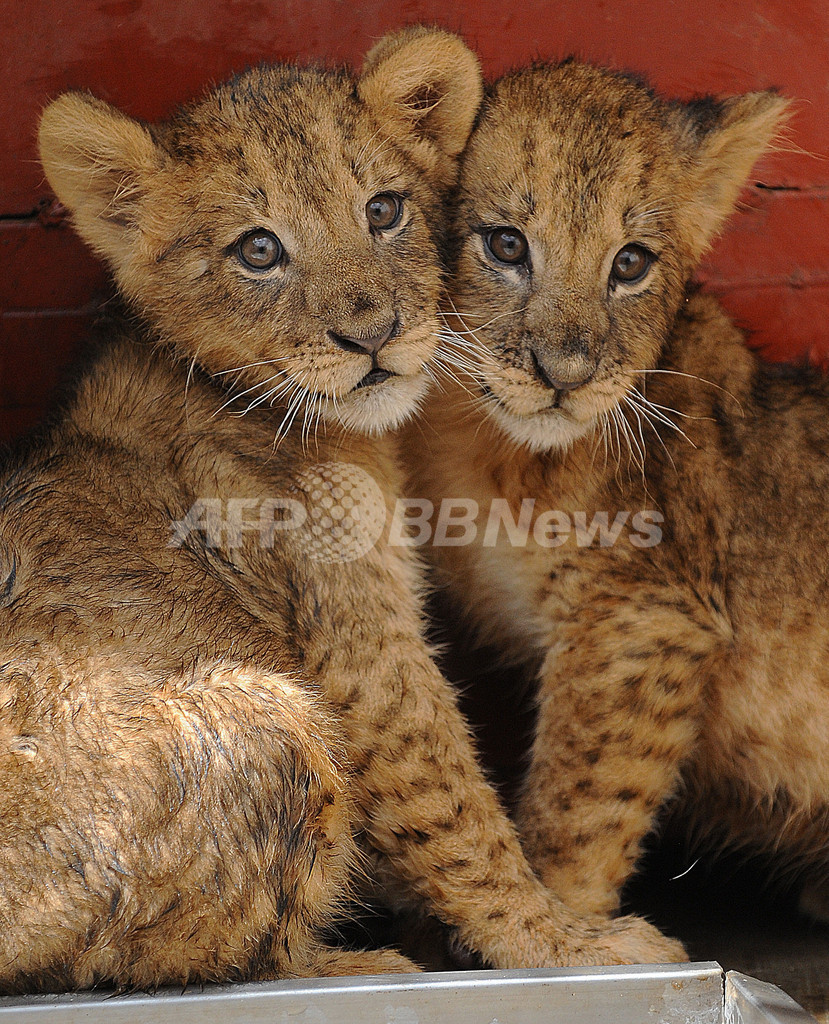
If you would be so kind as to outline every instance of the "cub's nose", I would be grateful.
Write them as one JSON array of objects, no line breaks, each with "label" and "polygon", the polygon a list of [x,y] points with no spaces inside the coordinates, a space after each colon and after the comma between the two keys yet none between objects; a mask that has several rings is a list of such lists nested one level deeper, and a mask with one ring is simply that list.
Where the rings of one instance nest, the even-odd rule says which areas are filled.
[{"label": "cub's nose", "polygon": [[549,365],[544,365],[536,352],[531,350],[531,355],[534,371],[541,382],[547,387],[560,393],[567,393],[589,382],[595,372],[595,368],[585,364],[582,360],[572,361],[556,366],[555,371]]},{"label": "cub's nose", "polygon": [[366,354],[375,357],[382,347],[397,333],[399,325],[396,318],[375,334],[363,336],[352,334],[339,333],[332,330],[327,331],[329,338],[340,348],[345,351]]}]

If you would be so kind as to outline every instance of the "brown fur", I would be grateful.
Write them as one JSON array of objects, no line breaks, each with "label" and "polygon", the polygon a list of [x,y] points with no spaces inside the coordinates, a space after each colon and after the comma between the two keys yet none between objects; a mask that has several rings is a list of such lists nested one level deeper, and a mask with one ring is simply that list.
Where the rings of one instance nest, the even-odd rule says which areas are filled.
[{"label": "brown fur", "polygon": [[[568,62],[509,74],[492,88],[464,158],[455,226],[457,251],[452,293],[459,362],[476,363],[469,390],[431,401],[408,444],[418,498],[475,498],[479,506],[475,543],[431,548],[453,603],[481,639],[499,646],[508,660],[540,668],[537,733],[518,815],[526,852],[544,880],[573,905],[598,913],[613,912],[656,814],[671,796],[684,793],[702,829],[726,841],[764,848],[809,870],[816,890],[827,884],[829,788],[829,574],[825,550],[829,527],[829,387],[824,379],[761,365],[713,298],[686,290],[689,275],[780,123],[787,103],[770,92],[717,101],[666,103],[626,76]],[[626,525],[614,546],[575,537],[578,517],[654,510],[664,515],[661,544],[641,547],[643,532]],[[504,500],[517,521],[523,499],[534,499],[527,543],[484,543],[484,523],[494,498]],[[610,279],[614,256],[633,242],[656,256],[646,276],[630,286]],[[510,266],[488,254],[485,242],[499,226],[520,230],[530,246],[526,261]],[[551,511],[565,514],[572,527],[562,546],[542,546]]]},{"label": "brown fur", "polygon": [[[606,923],[579,918],[548,894],[528,868],[511,827],[476,765],[467,729],[422,637],[419,569],[411,551],[380,541],[359,559],[326,561],[324,508],[343,496],[319,478],[329,462],[372,477],[384,513],[402,487],[394,442],[385,431],[411,414],[437,361],[437,304],[441,286],[442,200],[476,111],[480,86],[476,60],[456,36],[417,27],[380,42],[358,79],[346,72],[277,67],[251,70],[159,126],[143,126],[89,96],[62,96],[44,114],[39,140],[47,176],[84,237],[107,260],[134,316],[126,333],[112,335],[59,423],[8,470],[0,494],[0,530],[6,798],[0,857],[3,898],[0,983],[5,990],[84,986],[103,981],[129,986],[225,979],[414,969],[395,952],[349,953],[327,947],[322,936],[350,894],[358,833],[382,897],[435,914],[464,945],[500,967],[657,958],[677,951],[641,922]],[[192,512],[196,501],[259,501],[290,500],[309,516],[300,528],[270,507],[271,532],[215,530]],[[237,243],[252,229],[269,230],[283,242],[286,258],[261,271],[244,266]],[[389,191],[402,197],[402,215],[388,230],[369,229],[367,201]],[[360,347],[390,331],[391,338],[374,357]]]}]

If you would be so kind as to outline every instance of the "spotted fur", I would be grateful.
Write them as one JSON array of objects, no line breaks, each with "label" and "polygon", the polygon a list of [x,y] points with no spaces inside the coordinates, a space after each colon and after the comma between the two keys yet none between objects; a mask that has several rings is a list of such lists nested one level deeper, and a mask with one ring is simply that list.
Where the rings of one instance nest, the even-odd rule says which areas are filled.
[{"label": "spotted fur", "polygon": [[[829,632],[826,625],[829,579],[824,547],[829,531],[829,385],[815,375],[761,365],[715,300],[688,286],[694,267],[781,123],[787,103],[771,91],[688,104],[664,101],[628,76],[569,62],[511,73],[493,86],[463,160],[456,221],[456,263],[450,292],[459,345],[470,364],[469,391],[431,402],[408,447],[417,494],[435,501],[461,495],[479,502],[476,542],[430,549],[455,608],[479,636],[538,673],[538,726],[518,815],[527,855],[548,885],[573,904],[599,914],[617,911],[621,886],[634,870],[643,840],[668,800],[683,796],[701,832],[768,852],[808,873],[813,908],[829,868],[826,829],[829,800]],[[517,522],[523,500],[534,500],[527,543],[486,544],[483,523],[494,499],[503,500]],[[614,544],[576,529],[599,513],[635,515],[649,509],[663,518],[658,533],[624,527]],[[645,274],[628,284],[611,271],[618,253],[633,244],[651,255]],[[516,230],[527,240],[526,258],[510,265],[492,254],[520,252]]]},{"label": "spotted fur", "polygon": [[[331,462],[372,480],[385,513],[403,485],[391,428],[413,412],[439,359],[437,305],[442,284],[443,200],[481,97],[477,62],[459,38],[415,27],[380,41],[359,74],[278,66],[251,70],[159,125],[144,126],[87,95],[67,94],[45,110],[39,137],[46,174],[81,234],[107,261],[132,314],[120,333],[113,329],[62,418],[6,471],[0,493],[2,774],[0,984],[6,991],[88,986],[103,982],[142,987],[165,983],[413,970],[415,965],[393,951],[354,953],[330,947],[323,937],[349,897],[366,886],[384,900],[436,915],[461,943],[499,967],[652,959],[666,948],[657,933],[633,921],[613,925],[575,915],[545,891],[523,858],[516,836],[477,766],[466,727],[422,637],[421,578],[413,553],[380,540],[359,559],[320,558],[320,475]],[[242,502],[242,512],[272,498],[270,531],[214,527],[190,515],[197,501]],[[373,196],[392,196],[380,209],[376,231],[368,217]]]}]

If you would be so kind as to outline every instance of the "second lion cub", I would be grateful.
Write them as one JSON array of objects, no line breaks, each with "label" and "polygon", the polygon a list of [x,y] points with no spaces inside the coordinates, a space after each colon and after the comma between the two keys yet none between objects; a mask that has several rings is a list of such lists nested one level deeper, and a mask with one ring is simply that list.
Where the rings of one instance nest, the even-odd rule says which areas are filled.
[{"label": "second lion cub", "polygon": [[691,273],[783,119],[787,103],[771,92],[687,103],[665,102],[628,76],[567,62],[509,74],[493,87],[464,156],[455,224],[457,250],[452,295],[466,349],[477,363],[468,390],[431,403],[409,446],[414,469],[412,493],[435,502],[463,497],[464,529],[432,550],[451,598],[480,638],[538,674],[538,726],[518,817],[528,856],[545,881],[574,906],[612,913],[657,813],[668,798],[680,793],[712,816],[717,838],[767,848],[808,869],[814,908],[826,890],[829,811],[829,564],[829,384],[760,364],[715,300],[687,289]]}]

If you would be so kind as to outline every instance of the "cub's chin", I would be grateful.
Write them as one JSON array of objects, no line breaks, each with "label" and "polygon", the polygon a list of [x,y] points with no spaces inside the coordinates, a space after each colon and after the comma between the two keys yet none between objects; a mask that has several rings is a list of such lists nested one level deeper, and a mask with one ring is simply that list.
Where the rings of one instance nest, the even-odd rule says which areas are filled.
[{"label": "cub's chin", "polygon": [[322,412],[322,418],[325,422],[343,427],[348,430],[367,435],[376,435],[397,428],[416,413],[429,387],[429,380],[424,372],[411,375],[394,375],[381,382],[359,387],[333,402],[328,400]]},{"label": "cub's chin", "polygon": [[528,415],[515,415],[499,403],[490,407],[487,411],[494,422],[512,441],[534,453],[540,453],[561,450],[566,451],[578,440],[594,432],[597,423],[592,418],[584,422],[576,421],[560,410],[544,410]]}]

